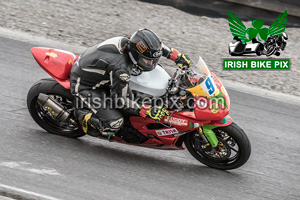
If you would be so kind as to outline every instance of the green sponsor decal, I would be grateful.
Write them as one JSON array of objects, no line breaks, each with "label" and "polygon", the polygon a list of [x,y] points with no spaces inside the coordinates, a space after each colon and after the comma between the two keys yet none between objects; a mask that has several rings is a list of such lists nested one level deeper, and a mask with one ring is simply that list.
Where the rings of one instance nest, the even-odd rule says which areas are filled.
[{"label": "green sponsor decal", "polygon": [[227,123],[227,119],[230,117],[227,116],[225,117],[220,121],[225,124]]},{"label": "green sponsor decal", "polygon": [[191,123],[190,121],[189,126],[189,128],[195,128],[199,127],[199,123]]},{"label": "green sponsor decal", "polygon": [[235,59],[231,58],[224,58],[223,63],[223,69],[226,70],[290,70],[290,60],[289,58],[275,59],[243,59],[239,58]]}]

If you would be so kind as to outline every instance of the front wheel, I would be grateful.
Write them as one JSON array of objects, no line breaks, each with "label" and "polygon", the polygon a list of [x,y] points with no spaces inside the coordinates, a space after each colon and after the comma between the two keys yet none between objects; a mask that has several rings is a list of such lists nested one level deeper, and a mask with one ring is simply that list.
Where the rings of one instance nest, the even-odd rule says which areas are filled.
[{"label": "front wheel", "polygon": [[234,169],[240,167],[246,163],[250,156],[251,152],[251,146],[250,142],[248,138],[242,129],[237,125],[237,124],[233,123],[228,126],[224,127],[218,127],[213,130],[217,137],[219,141],[218,145],[214,148],[210,146],[206,146],[201,139],[200,135],[196,131],[186,135],[185,144],[188,150],[197,160],[206,165],[215,168],[219,169],[226,170]]}]

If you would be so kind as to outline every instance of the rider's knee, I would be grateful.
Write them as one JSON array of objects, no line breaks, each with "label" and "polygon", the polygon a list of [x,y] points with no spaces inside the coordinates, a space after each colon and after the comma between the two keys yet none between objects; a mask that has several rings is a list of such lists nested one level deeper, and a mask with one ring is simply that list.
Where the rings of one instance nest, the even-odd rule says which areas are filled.
[{"label": "rider's knee", "polygon": [[108,124],[110,129],[113,131],[117,131],[122,127],[124,122],[124,118],[122,117],[119,118],[114,120],[109,121],[107,124]]}]

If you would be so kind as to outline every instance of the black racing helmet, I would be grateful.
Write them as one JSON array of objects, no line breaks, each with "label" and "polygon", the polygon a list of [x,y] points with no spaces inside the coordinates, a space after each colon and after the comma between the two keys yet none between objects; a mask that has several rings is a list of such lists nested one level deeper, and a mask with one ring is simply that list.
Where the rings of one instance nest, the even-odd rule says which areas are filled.
[{"label": "black racing helmet", "polygon": [[159,60],[162,55],[162,44],[159,38],[155,33],[148,29],[140,29],[131,36],[129,43],[129,55],[133,63],[138,66],[141,70],[148,71],[149,71],[153,70],[156,66]]}]

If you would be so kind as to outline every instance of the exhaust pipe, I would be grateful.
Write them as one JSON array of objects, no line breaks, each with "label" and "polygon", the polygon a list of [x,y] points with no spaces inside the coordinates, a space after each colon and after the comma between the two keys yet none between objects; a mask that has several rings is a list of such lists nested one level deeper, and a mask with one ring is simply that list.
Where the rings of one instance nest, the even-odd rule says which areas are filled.
[{"label": "exhaust pipe", "polygon": [[70,118],[70,113],[64,109],[64,107],[51,97],[47,95],[40,93],[38,97],[38,103],[43,106],[44,110],[45,109],[52,114],[55,118],[56,119],[58,119],[63,122],[67,122],[72,124],[76,126],[78,126],[78,124],[74,120]]}]

